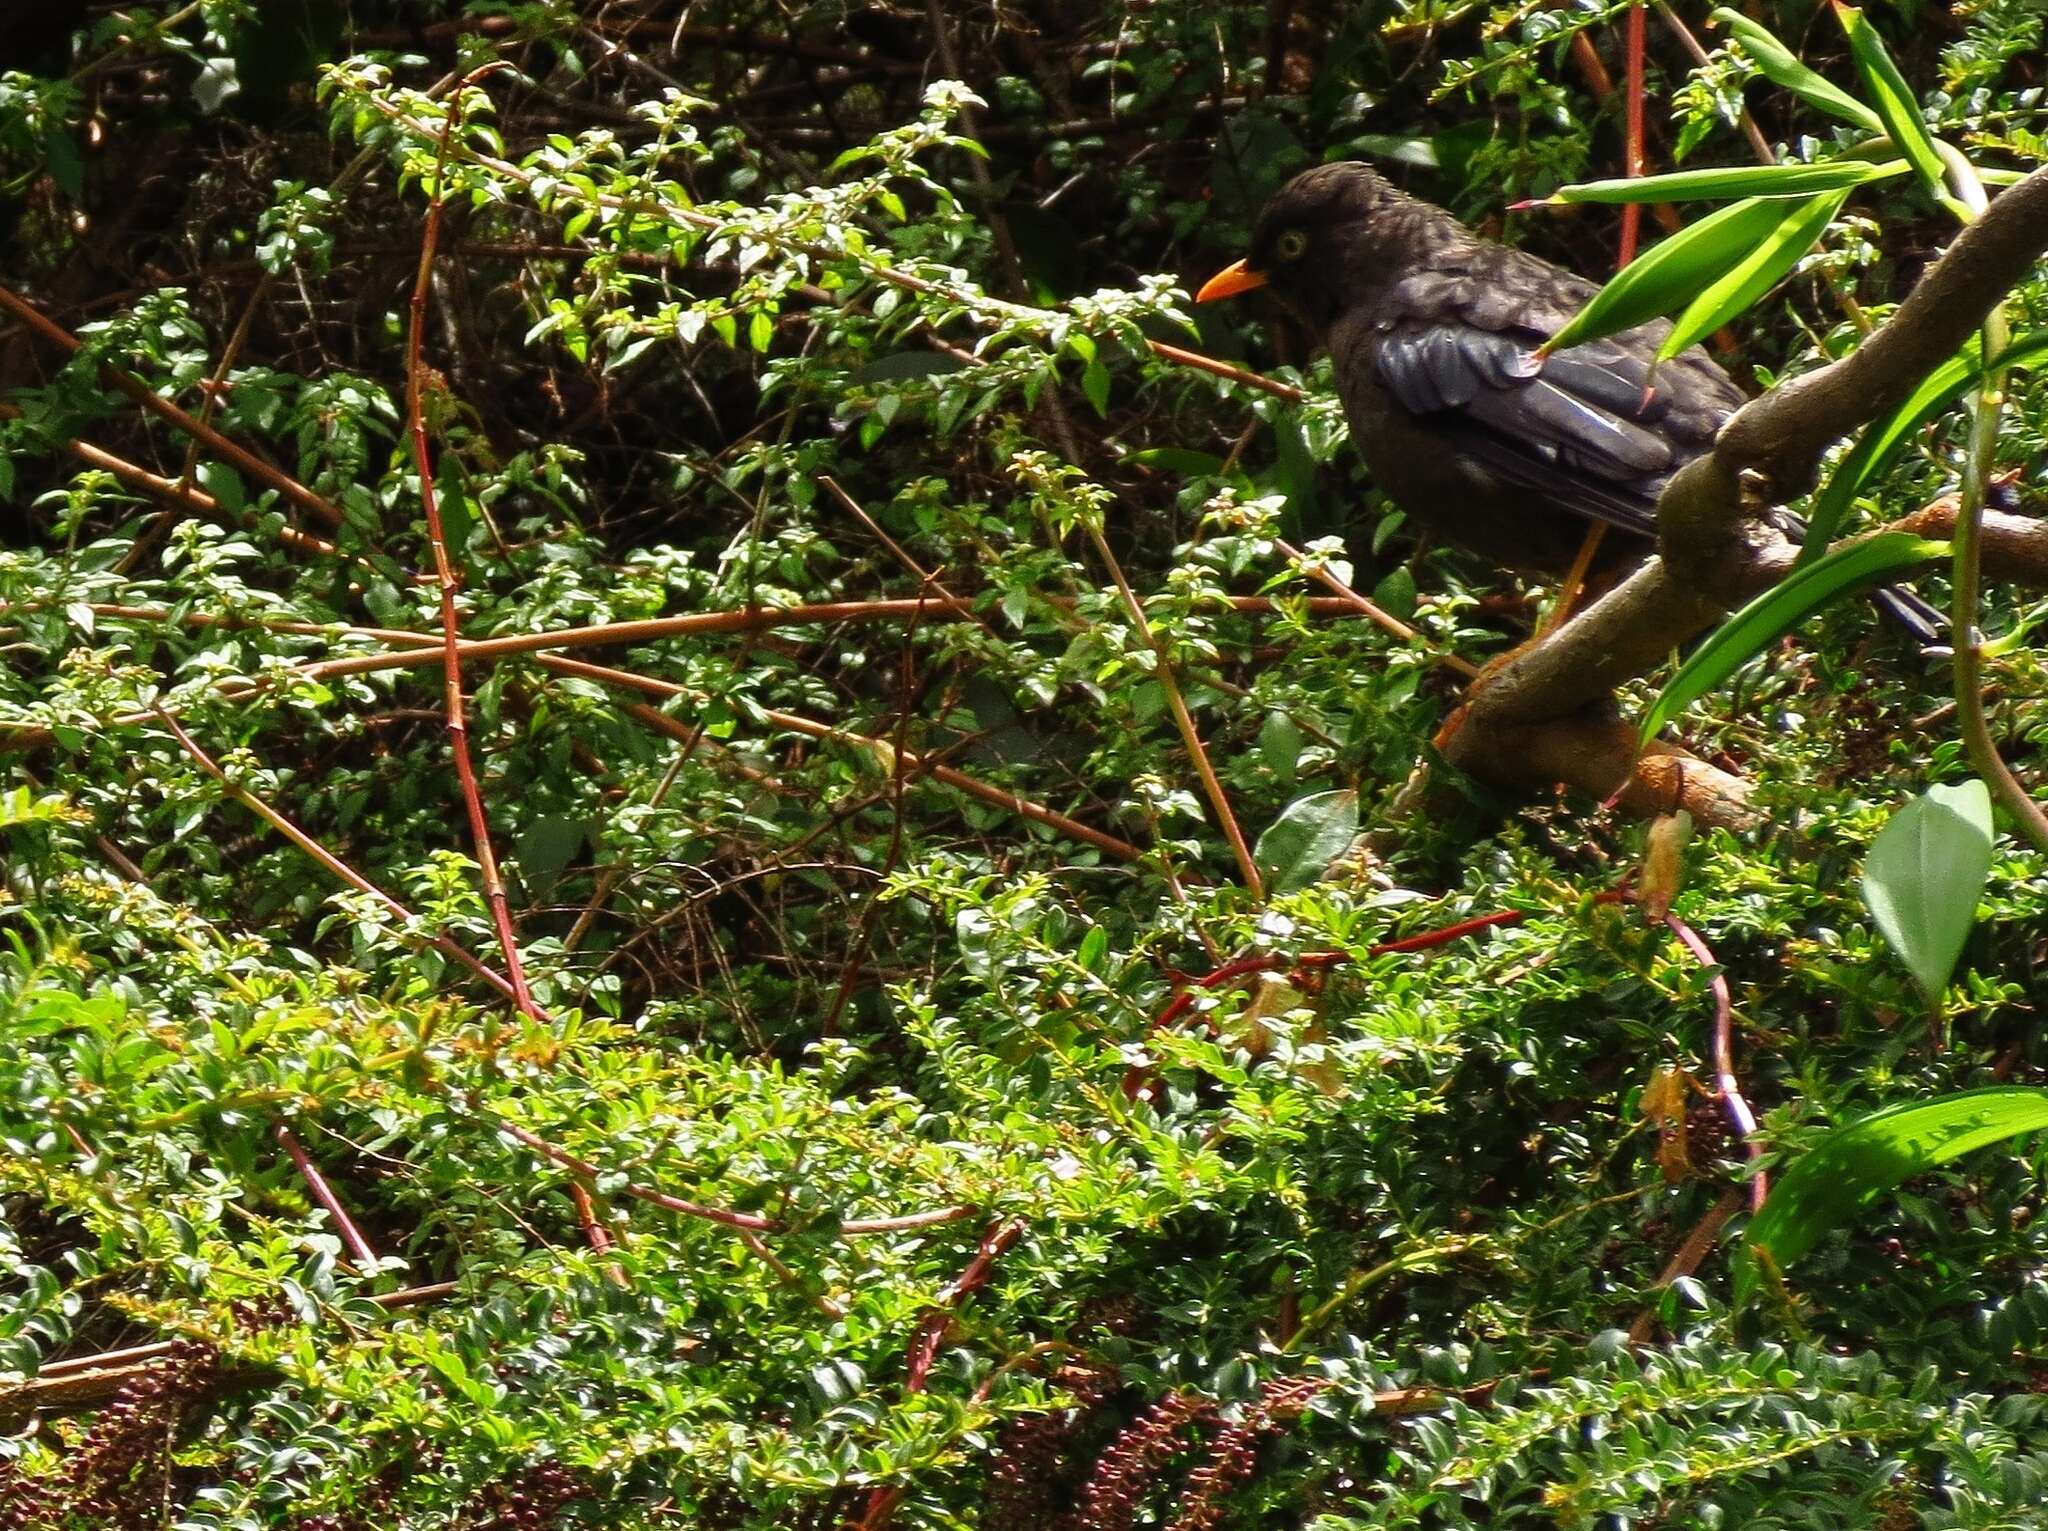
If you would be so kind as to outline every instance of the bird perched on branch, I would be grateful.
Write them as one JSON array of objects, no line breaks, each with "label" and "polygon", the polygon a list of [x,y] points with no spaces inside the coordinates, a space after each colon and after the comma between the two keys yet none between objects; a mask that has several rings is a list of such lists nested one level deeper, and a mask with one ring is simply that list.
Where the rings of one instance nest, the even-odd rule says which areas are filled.
[{"label": "bird perched on branch", "polygon": [[[1432,532],[1513,568],[1555,573],[1571,565],[1592,523],[1608,527],[1602,565],[1630,566],[1654,550],[1657,499],[1679,466],[1705,452],[1745,395],[1699,346],[1655,366],[1669,324],[1659,321],[1542,356],[1538,350],[1598,289],[1548,261],[1475,235],[1443,209],[1400,193],[1366,164],[1345,161],[1308,170],[1282,188],[1258,219],[1250,254],[1211,278],[1196,295],[1205,302],[1268,286],[1329,349],[1350,429],[1375,479],[1410,517]],[[1884,590],[1874,597],[1924,643],[1937,640],[1940,614],[1908,591]]]}]

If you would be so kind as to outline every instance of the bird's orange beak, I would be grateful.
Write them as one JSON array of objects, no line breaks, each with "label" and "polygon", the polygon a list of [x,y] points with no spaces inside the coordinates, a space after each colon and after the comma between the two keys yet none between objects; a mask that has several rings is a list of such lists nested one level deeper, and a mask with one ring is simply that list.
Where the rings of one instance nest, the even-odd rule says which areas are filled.
[{"label": "bird's orange beak", "polygon": [[1206,282],[1195,295],[1195,301],[1199,303],[1214,301],[1231,297],[1266,286],[1269,278],[1264,274],[1250,269],[1245,260],[1239,260],[1220,271]]}]

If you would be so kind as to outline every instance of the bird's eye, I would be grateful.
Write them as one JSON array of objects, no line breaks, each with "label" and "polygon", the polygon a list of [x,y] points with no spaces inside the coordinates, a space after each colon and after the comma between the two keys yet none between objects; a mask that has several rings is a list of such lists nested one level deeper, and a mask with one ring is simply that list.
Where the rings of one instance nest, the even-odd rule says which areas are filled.
[{"label": "bird's eye", "polygon": [[1278,237],[1275,244],[1275,253],[1281,260],[1288,261],[1298,260],[1306,253],[1309,241],[1306,233],[1299,229],[1289,229],[1282,232]]}]

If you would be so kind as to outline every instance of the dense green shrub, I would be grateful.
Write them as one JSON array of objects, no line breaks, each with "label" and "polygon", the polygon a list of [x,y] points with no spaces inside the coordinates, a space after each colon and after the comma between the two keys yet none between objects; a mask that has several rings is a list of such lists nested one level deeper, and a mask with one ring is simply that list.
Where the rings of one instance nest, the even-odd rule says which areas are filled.
[{"label": "dense green shrub", "polygon": [[[16,312],[0,342],[0,723],[10,778],[0,796],[0,1525],[254,1527],[2027,1526],[2048,1480],[2048,1250],[2037,1149],[2022,1140],[1920,1179],[1739,1313],[1719,1254],[1662,1277],[1747,1171],[1708,1097],[1712,975],[1627,902],[1645,831],[1576,798],[1514,803],[1480,784],[1418,816],[1400,790],[1457,695],[1446,654],[1481,662],[1519,641],[1534,604],[1494,570],[1409,539],[1348,452],[1326,365],[1255,308],[1193,314],[1186,289],[1239,252],[1263,196],[1306,163],[1369,154],[1462,215],[1596,275],[1614,265],[1613,210],[1507,216],[1507,204],[1619,167],[1621,101],[1592,95],[1584,49],[1620,76],[1618,8],[1394,5],[907,7],[201,1],[17,18],[0,90],[7,287],[83,343],[72,356]],[[1754,777],[1768,826],[1695,841],[1675,907],[1732,984],[1744,1083],[1773,1166],[1873,1107],[2046,1072],[2040,860],[2003,846],[1945,1012],[1935,1019],[1864,913],[1857,866],[1893,807],[1969,768],[1938,714],[1946,681],[1860,610],[1843,606],[1688,716],[1690,743]],[[1842,353],[1897,300],[1951,230],[1905,185],[1857,199],[1803,271],[1740,326],[1737,372],[1763,385]],[[2033,0],[1872,4],[1937,126],[1992,166],[2039,162],[2043,20]],[[534,1001],[522,1014],[473,965],[504,966],[444,722],[439,601],[406,394],[415,326],[423,423],[468,641],[684,616],[689,624],[470,660],[467,734]],[[1249,891],[1183,739],[1181,707],[1249,838],[1317,794],[1351,790],[1372,837],[1335,876]],[[1652,156],[1741,164],[1738,52],[1695,61],[1651,22]],[[1997,735],[2030,780],[2048,732],[2038,659],[2022,644],[1995,661]],[[1952,487],[1961,417],[1924,431],[1858,508],[1882,520]],[[1795,2],[1755,8],[1820,71],[1849,77],[1838,28]],[[1797,155],[1834,130],[1788,95],[1748,91],[1764,134]],[[2048,403],[2015,377],[1999,464],[2038,463]],[[1406,642],[1321,599],[1321,560],[1417,630]],[[1300,402],[1160,356],[1149,342],[1192,347],[1307,391]],[[116,368],[206,423],[201,443],[115,385]],[[1507,910],[1519,918],[1419,952],[1387,944]],[[438,261],[414,311],[423,228],[439,198]],[[1677,1070],[1681,1107],[1646,1119],[1644,1093]],[[2013,295],[2015,324],[2041,327],[2048,283]],[[1997,631],[2031,611],[1995,592]]]}]

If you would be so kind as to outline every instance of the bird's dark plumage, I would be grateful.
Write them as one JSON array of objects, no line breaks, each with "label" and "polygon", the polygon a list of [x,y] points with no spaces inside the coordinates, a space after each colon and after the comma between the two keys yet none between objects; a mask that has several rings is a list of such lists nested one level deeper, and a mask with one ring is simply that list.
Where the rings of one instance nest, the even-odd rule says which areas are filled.
[{"label": "bird's dark plumage", "polygon": [[[1324,165],[1297,176],[1265,207],[1246,259],[1203,289],[1206,298],[1265,284],[1328,346],[1354,438],[1376,480],[1416,523],[1515,568],[1556,571],[1571,563],[1590,521],[1610,525],[1608,565],[1638,561],[1654,544],[1657,499],[1676,469],[1705,450],[1746,396],[1699,346],[1652,367],[1670,325],[1661,320],[1543,357],[1537,351],[1597,290],[1594,285],[1538,257],[1478,237],[1444,210],[1401,193],[1361,162]],[[1927,642],[1926,609],[1908,622]]]}]

